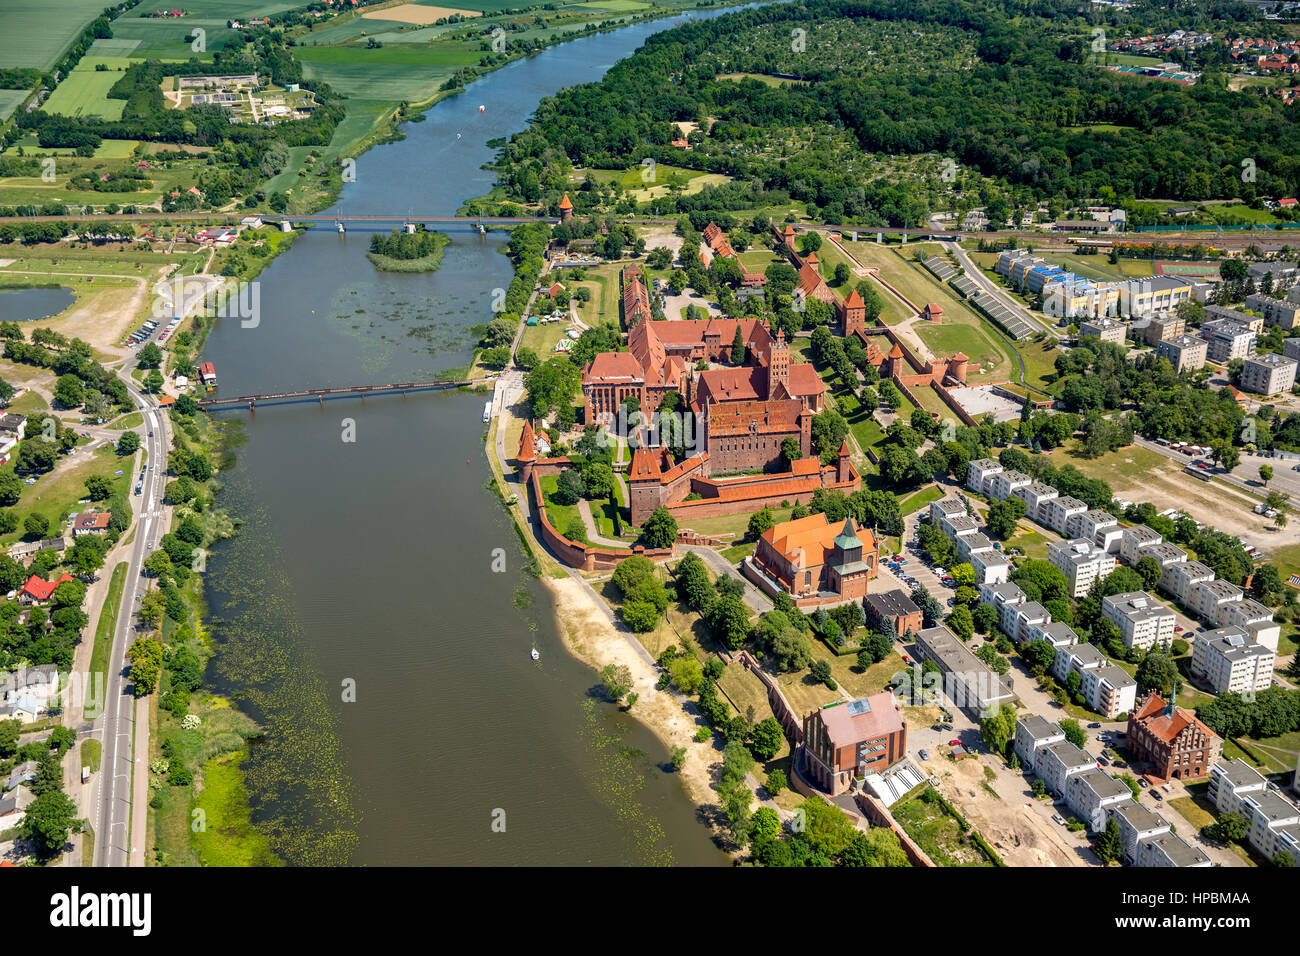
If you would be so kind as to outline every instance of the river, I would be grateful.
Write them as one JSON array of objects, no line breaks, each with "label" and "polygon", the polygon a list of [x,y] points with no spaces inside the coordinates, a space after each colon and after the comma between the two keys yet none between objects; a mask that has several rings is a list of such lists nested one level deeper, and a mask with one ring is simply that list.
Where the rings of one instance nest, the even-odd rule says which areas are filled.
[{"label": "river", "polygon": [[[424,395],[269,407],[241,414],[246,438],[223,477],[222,506],[247,522],[239,536],[214,548],[205,578],[218,650],[208,677],[272,730],[247,763],[256,825],[277,835],[288,861],[380,865],[459,864],[726,864],[675,775],[665,770],[669,754],[647,729],[600,698],[594,673],[563,650],[547,590],[524,573],[517,538],[504,509],[487,490],[481,395]],[[378,273],[364,256],[370,233],[311,229],[262,273],[260,323],[218,320],[203,354],[216,365],[223,395],[423,378],[468,363],[473,343],[468,327],[491,317],[492,292],[511,280],[504,235],[454,231],[441,268],[433,276]],[[572,41],[498,70],[428,110],[426,121],[405,126],[407,139],[365,152],[332,213],[452,215],[464,200],[491,189],[489,140],[521,130],[541,98],[569,85],[595,80],[653,33],[686,21],[680,16]],[[491,570],[495,548],[508,556],[504,574]],[[535,642],[542,656],[536,665],[527,654]]]}]

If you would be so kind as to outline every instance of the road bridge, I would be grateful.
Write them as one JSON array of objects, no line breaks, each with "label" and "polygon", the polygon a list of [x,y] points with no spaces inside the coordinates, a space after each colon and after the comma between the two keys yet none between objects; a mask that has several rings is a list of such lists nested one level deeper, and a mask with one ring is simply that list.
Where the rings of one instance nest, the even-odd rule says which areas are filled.
[{"label": "road bridge", "polygon": [[205,410],[218,410],[245,407],[252,411],[259,405],[287,404],[314,401],[321,402],[343,398],[363,398],[369,395],[394,394],[406,394],[415,392],[451,390],[481,384],[487,384],[488,379],[470,380],[415,382],[335,387],[203,399],[198,401],[198,405]]}]

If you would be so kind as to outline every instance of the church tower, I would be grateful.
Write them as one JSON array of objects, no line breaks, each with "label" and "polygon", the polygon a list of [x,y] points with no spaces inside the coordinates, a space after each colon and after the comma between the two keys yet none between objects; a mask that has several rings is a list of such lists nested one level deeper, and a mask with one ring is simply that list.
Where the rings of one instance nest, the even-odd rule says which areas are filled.
[{"label": "church tower", "polygon": [[[783,329],[779,329],[770,350],[768,374],[768,400],[789,397],[789,380],[790,352]],[[782,391],[778,393],[777,386],[781,386]]]}]

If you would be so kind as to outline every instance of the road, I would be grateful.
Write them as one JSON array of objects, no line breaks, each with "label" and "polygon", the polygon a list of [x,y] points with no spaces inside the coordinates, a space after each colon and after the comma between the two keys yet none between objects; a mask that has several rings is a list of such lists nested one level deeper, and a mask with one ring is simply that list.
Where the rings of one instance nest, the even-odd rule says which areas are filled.
[{"label": "road", "polygon": [[[132,801],[139,774],[147,774],[147,767],[137,765],[134,721],[137,709],[132,684],[124,673],[126,652],[132,639],[142,565],[152,548],[166,530],[166,511],[161,502],[166,476],[167,450],[170,446],[170,424],[166,415],[157,409],[153,399],[141,393],[130,376],[133,360],[119,370],[119,376],[125,381],[134,404],[143,412],[142,443],[148,460],[140,496],[130,496],[136,512],[136,531],[127,558],[126,585],[117,619],[105,689],[104,713],[95,721],[93,735],[102,741],[102,758],[93,814],[95,837],[94,865],[99,866],[142,865],[143,827],[132,830],[130,822],[134,804],[138,821],[144,816],[141,800]],[[139,744],[147,743],[148,723],[139,729],[143,735]]]},{"label": "road", "polygon": [[[1031,328],[1054,335],[1054,329],[1048,324],[1005,293],[993,282],[986,277],[980,268],[971,258],[968,252],[956,242],[941,243],[945,249],[953,254],[959,263],[965,270],[966,275],[984,292],[991,296],[1028,324]],[[1022,361],[1022,376],[1024,370]]]}]

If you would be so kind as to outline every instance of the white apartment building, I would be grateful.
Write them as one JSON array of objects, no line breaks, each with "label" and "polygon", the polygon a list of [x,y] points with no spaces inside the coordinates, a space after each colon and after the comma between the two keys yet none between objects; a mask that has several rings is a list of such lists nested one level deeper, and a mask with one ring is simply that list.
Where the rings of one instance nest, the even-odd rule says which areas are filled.
[{"label": "white apartment building", "polygon": [[1030,485],[1033,479],[1029,476],[1017,471],[1009,470],[994,475],[987,481],[985,493],[988,497],[998,500],[1004,500],[1010,497],[1019,489]]},{"label": "white apartment building", "polygon": [[1142,551],[1146,548],[1162,542],[1162,536],[1145,525],[1137,525],[1123,529],[1120,541],[1119,554],[1126,564],[1133,566],[1140,557]]},{"label": "white apartment building", "polygon": [[1037,773],[1038,751],[1042,748],[1065,741],[1065,736],[1058,724],[1051,722],[1040,716],[1031,714],[1018,719],[1015,730],[1013,748],[1022,766],[1030,769]]},{"label": "white apartment building", "polygon": [[1119,629],[1125,647],[1146,650],[1155,645],[1173,639],[1175,616],[1171,610],[1158,602],[1145,591],[1137,591],[1108,596],[1102,600],[1102,615],[1115,623]]},{"label": "white apartment building", "polygon": [[1132,865],[1137,865],[1138,847],[1141,842],[1171,833],[1170,825],[1164,818],[1134,800],[1121,803],[1112,809],[1110,818],[1115,820],[1123,842],[1123,862]]},{"label": "white apartment building", "polygon": [[1048,622],[1030,627],[1027,634],[1027,642],[1039,640],[1046,640],[1054,649],[1068,646],[1078,643],[1078,635],[1070,626],[1062,622],[1048,621]]},{"label": "white apartment building", "polygon": [[1272,789],[1268,789],[1260,793],[1251,794],[1242,798],[1242,811],[1248,822],[1248,840],[1257,851],[1270,860],[1283,851],[1291,856],[1293,868],[1300,865],[1300,809]]},{"label": "white apartment building", "polygon": [[1095,645],[1079,643],[1074,645],[1058,648],[1051,670],[1053,674],[1063,686],[1066,682],[1071,672],[1080,673],[1081,679],[1087,671],[1110,666],[1110,660]]},{"label": "white apartment building", "polygon": [[[1076,498],[1066,495],[1047,500],[1041,505],[1039,519],[1040,523],[1044,524],[1060,535],[1066,536],[1072,519],[1076,516],[1085,514],[1088,510],[1087,504]],[[1088,535],[1089,541],[1092,535]]]},{"label": "white apartment building", "polygon": [[1185,867],[1206,868],[1211,866],[1211,861],[1207,854],[1198,847],[1193,847],[1179,836],[1171,832],[1138,842],[1134,864],[1139,867]]},{"label": "white apartment building", "polygon": [[1074,816],[1085,824],[1089,832],[1097,832],[1104,829],[1111,811],[1126,802],[1133,802],[1132,792],[1126,784],[1105,773],[1094,765],[1093,769],[1067,776],[1064,795]]},{"label": "white apartment building", "polygon": [[1038,602],[1027,602],[1013,606],[1005,606],[1000,614],[1002,630],[1013,642],[1020,643],[1028,641],[1031,629],[1051,622],[1051,614]]},{"label": "white apartment building", "polygon": [[978,459],[969,462],[966,485],[969,490],[982,494],[987,494],[988,484],[995,475],[999,474],[1004,470],[1000,463],[992,459]]},{"label": "white apartment building", "polygon": [[999,621],[1001,618],[1002,608],[1006,605],[1013,605],[1023,603],[1027,600],[1027,596],[1019,586],[1012,582],[1002,582],[995,584],[989,584],[980,587],[980,602],[992,605],[999,613]]},{"label": "white apartment building", "polygon": [[944,519],[967,515],[967,508],[965,502],[956,497],[949,497],[930,503],[930,520],[937,525],[941,525]]},{"label": "white apartment building", "polygon": [[1012,494],[1022,499],[1026,505],[1026,516],[1033,520],[1039,520],[1042,506],[1047,502],[1059,498],[1059,493],[1055,488],[1040,481],[1035,480],[1025,485],[1013,489]]},{"label": "white apartment building", "polygon": [[970,557],[970,562],[975,573],[977,585],[994,585],[1004,583],[1009,580],[1010,564],[1000,551],[994,550],[990,552],[973,553]]},{"label": "white apartment building", "polygon": [[1244,361],[1240,384],[1242,390],[1262,395],[1270,395],[1289,392],[1296,381],[1298,364],[1296,360],[1277,353],[1260,353],[1248,356]]},{"label": "white apartment building", "polygon": [[1135,706],[1137,681],[1119,666],[1110,665],[1087,669],[1082,672],[1082,689],[1090,709],[1112,721],[1121,714],[1132,712]]},{"label": "white apartment building", "polygon": [[1216,627],[1224,626],[1226,606],[1242,600],[1244,593],[1241,588],[1223,580],[1215,580],[1199,584],[1192,589],[1188,604],[1199,617]]},{"label": "white apartment building", "polygon": [[967,534],[955,539],[955,543],[959,562],[970,562],[975,555],[996,553],[995,545],[985,534],[978,532]]},{"label": "white apartment building", "polygon": [[1169,542],[1161,542],[1142,549],[1138,557],[1139,562],[1143,557],[1152,556],[1160,563],[1163,570],[1174,564],[1186,562],[1188,558],[1187,554],[1184,550]]},{"label": "white apartment building", "polygon": [[1271,686],[1276,656],[1274,651],[1265,646],[1252,642],[1244,632],[1234,627],[1227,627],[1196,635],[1191,666],[1191,675],[1204,681],[1217,696],[1226,692],[1247,693],[1263,690]]},{"label": "white apartment building", "polygon": [[1053,542],[1049,544],[1048,555],[1050,563],[1064,574],[1069,584],[1071,597],[1078,598],[1085,597],[1094,582],[1116,570],[1116,556],[1096,547],[1089,539],[1079,538],[1064,542]]},{"label": "white apartment building", "polygon": [[1038,758],[1034,767],[1035,774],[1043,780],[1049,790],[1055,794],[1065,797],[1068,778],[1097,768],[1096,759],[1068,741],[1061,741],[1038,749],[1036,753]]},{"label": "white apartment building", "polygon": [[1184,561],[1166,566],[1158,587],[1181,604],[1189,605],[1192,590],[1198,585],[1215,579],[1214,571],[1199,561]]},{"label": "white apartment building", "polygon": [[1103,509],[1092,509],[1070,516],[1063,534],[1067,537],[1091,540],[1096,544],[1103,545],[1097,538],[1098,534],[1107,529],[1115,529],[1117,533],[1122,533],[1116,517]]}]

